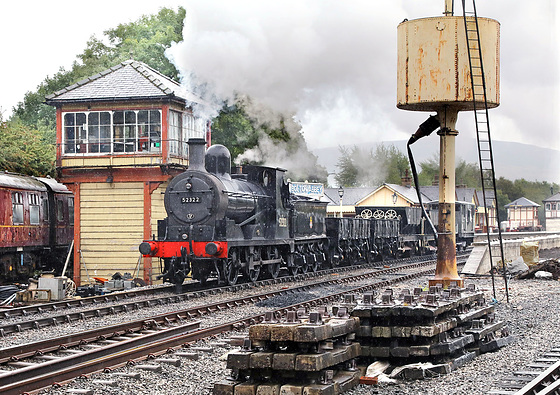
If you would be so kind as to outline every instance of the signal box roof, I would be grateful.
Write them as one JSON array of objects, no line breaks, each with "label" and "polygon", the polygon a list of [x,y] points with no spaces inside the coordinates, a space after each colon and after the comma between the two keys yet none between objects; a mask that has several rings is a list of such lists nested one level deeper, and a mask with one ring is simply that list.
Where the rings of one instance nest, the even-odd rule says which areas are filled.
[{"label": "signal box roof", "polygon": [[130,100],[170,99],[182,101],[186,103],[201,103],[201,99],[184,89],[181,85],[141,62],[132,60],[128,60],[117,65],[47,96],[46,103],[52,105],[81,102],[107,101]]},{"label": "signal box roof", "polygon": [[504,207],[539,207],[540,205],[524,197],[521,197],[517,199],[510,203],[505,205]]}]

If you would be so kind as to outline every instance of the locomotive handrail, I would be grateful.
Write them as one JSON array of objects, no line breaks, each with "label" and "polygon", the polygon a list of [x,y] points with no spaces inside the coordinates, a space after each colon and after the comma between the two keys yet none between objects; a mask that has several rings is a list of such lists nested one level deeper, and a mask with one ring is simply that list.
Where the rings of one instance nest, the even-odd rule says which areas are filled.
[{"label": "locomotive handrail", "polygon": [[262,212],[258,212],[256,213],[239,224],[238,226],[242,227],[250,222],[251,222],[262,215]]},{"label": "locomotive handrail", "polygon": [[221,191],[223,193],[230,197],[241,197],[260,198],[267,198],[271,199],[272,197],[270,196],[258,194],[254,192],[251,193],[247,192],[233,192],[225,190]]},{"label": "locomotive handrail", "polygon": [[[183,190],[172,190],[167,192],[170,194],[174,194],[185,193],[185,191]],[[196,193],[208,193],[213,191],[209,189],[207,190],[197,190]]]}]

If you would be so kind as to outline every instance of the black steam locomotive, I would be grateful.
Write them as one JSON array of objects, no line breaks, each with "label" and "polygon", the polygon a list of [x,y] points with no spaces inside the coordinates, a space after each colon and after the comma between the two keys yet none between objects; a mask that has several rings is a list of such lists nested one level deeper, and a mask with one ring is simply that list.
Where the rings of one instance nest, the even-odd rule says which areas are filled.
[{"label": "black steam locomotive", "polygon": [[204,155],[205,140],[192,138],[189,142],[190,158],[189,169],[171,181],[165,192],[164,202],[168,217],[158,223],[159,240],[144,241],[140,246],[140,251],[143,255],[164,258],[163,280],[181,284],[190,271],[192,278],[204,282],[210,277],[216,277],[229,284],[236,283],[240,271],[249,281],[256,281],[262,271],[274,279],[283,267],[292,274],[310,269],[314,270],[327,260],[327,238],[325,232],[326,203],[291,195],[284,178],[284,170],[261,166],[245,166],[239,169],[238,174],[231,174],[231,156],[226,147],[219,145],[211,146]]},{"label": "black steam locomotive", "polygon": [[[423,235],[402,235],[402,217],[364,218],[326,218],[326,202],[290,193],[283,169],[249,165],[238,168],[232,175],[230,151],[222,145],[214,145],[204,153],[205,140],[192,138],[189,142],[190,160],[189,169],[172,180],[165,191],[164,202],[168,217],[158,222],[158,239],[144,241],[140,246],[140,252],[146,257],[158,257],[163,260],[162,277],[166,281],[180,285],[190,272],[193,279],[203,282],[212,277],[228,284],[236,284],[240,274],[249,281],[255,281],[261,276],[276,278],[282,268],[293,275],[300,272],[315,271],[321,266],[334,266],[340,264],[376,260],[388,255],[395,256],[406,252],[422,253],[434,248],[435,242]],[[410,226],[409,231],[418,233],[419,229]]]}]

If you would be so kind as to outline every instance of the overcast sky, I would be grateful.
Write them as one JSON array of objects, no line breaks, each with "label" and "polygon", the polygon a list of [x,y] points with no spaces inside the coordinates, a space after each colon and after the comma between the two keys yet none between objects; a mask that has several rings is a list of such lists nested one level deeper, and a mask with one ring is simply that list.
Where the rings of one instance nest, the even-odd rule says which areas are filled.
[{"label": "overcast sky", "polygon": [[[185,6],[188,14],[184,42],[173,47],[169,53],[185,76],[191,71],[211,80],[217,94],[227,98],[234,92],[244,92],[279,111],[295,112],[309,147],[317,148],[370,141],[407,139],[427,114],[396,109],[396,27],[402,20],[442,15],[444,0],[294,0],[274,1],[202,0],[198,1],[156,0],[78,2],[78,1],[0,1],[0,35],[2,54],[0,65],[0,108],[5,120],[27,91],[33,91],[46,76],[55,74],[60,67],[69,68],[92,35],[102,38],[103,31],[138,19],[141,15],[154,14],[162,7]],[[497,19],[501,25],[501,105],[489,112],[493,139],[520,142],[560,150],[559,27],[559,3],[555,0],[514,1],[508,0],[478,0],[477,5],[478,15]],[[461,113],[458,125],[460,135],[474,136],[472,115]],[[456,1],[455,14],[461,14],[461,1]]]}]

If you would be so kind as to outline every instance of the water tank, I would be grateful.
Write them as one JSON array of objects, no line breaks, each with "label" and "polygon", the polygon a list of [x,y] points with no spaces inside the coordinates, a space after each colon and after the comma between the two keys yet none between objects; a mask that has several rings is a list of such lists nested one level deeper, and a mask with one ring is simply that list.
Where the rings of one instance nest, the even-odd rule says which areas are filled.
[{"label": "water tank", "polygon": [[[443,16],[404,21],[398,25],[397,32],[398,59],[397,92],[397,105],[399,109],[418,111],[436,111],[448,106],[460,111],[473,110],[473,94],[471,84],[471,77],[463,17]],[[486,86],[488,109],[499,106],[500,79],[499,66],[499,46],[500,24],[496,20],[478,17],[478,21]],[[475,83],[481,83],[481,78],[475,76]],[[478,49],[470,54],[478,56]]]}]

